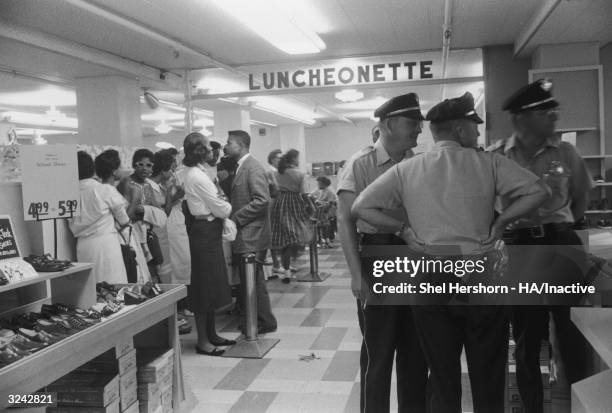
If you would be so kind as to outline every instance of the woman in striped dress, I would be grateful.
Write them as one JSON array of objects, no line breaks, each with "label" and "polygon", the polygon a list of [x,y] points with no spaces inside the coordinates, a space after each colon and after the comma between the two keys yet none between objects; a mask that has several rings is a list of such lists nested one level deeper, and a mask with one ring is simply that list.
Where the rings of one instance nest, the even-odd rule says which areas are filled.
[{"label": "woman in striped dress", "polygon": [[291,271],[290,267],[291,257],[296,255],[299,247],[310,242],[313,235],[310,219],[312,209],[308,195],[305,179],[305,173],[297,170],[299,152],[293,148],[281,157],[276,175],[278,186],[278,194],[271,211],[272,241],[272,249],[281,250],[282,264],[284,270],[282,283],[290,283]]}]

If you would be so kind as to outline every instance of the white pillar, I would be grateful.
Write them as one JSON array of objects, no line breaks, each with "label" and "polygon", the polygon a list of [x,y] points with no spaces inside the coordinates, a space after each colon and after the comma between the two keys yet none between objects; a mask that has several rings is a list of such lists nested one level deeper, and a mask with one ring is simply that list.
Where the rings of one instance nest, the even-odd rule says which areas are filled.
[{"label": "white pillar", "polygon": [[77,97],[77,110],[79,126],[79,142],[84,144],[103,145],[114,145],[130,147],[143,147],[140,105],[141,90],[138,84],[138,80],[119,76],[94,77],[80,78],[75,81]]},{"label": "white pillar", "polygon": [[280,138],[280,148],[284,153],[291,149],[295,149],[300,152],[299,159],[299,169],[304,171],[306,170],[305,153],[306,148],[305,141],[304,126],[301,124],[288,124],[279,126]]},{"label": "white pillar", "polygon": [[224,145],[227,141],[228,131],[233,130],[243,130],[250,133],[250,114],[249,110],[242,107],[235,107],[237,108],[220,109],[214,111],[214,131],[212,139]]}]

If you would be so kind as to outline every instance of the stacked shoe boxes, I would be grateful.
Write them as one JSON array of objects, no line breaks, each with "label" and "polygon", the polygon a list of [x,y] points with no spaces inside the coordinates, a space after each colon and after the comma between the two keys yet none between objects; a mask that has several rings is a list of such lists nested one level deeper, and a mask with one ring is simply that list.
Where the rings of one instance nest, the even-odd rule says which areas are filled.
[{"label": "stacked shoe boxes", "polygon": [[[510,340],[508,351],[508,377],[507,381],[508,389],[508,407],[507,412],[512,413],[524,413],[525,410],[521,402],[516,375],[516,359],[515,354],[516,346],[513,340]],[[542,343],[540,354],[540,370],[542,374],[543,392],[543,408],[544,413],[552,413],[552,392],[549,380],[549,348],[548,343]]]},{"label": "stacked shoe boxes", "polygon": [[140,413],[168,413],[172,411],[173,376],[174,364],[174,349],[137,349],[137,360],[138,368],[137,372],[138,390],[138,398],[140,401]]},{"label": "stacked shoe boxes", "polygon": [[[110,350],[83,365],[56,383],[71,377],[71,385],[80,383],[79,378],[85,381],[87,377],[96,377],[103,381],[105,377],[113,377],[112,381],[103,388],[108,395],[103,401],[105,403],[109,401],[109,397],[113,396],[109,405],[104,405],[106,410],[98,410],[102,412],[130,413],[138,411],[136,369],[136,354],[131,337],[130,339],[120,343]],[[74,403],[69,407],[67,396],[65,401],[60,400],[58,392],[58,407],[51,412],[74,413],[83,412],[94,413],[92,409],[75,409]],[[99,389],[98,381],[93,381],[91,385]],[[48,391],[57,391],[52,389],[53,385],[48,387]],[[81,392],[86,391],[81,388]]]}]

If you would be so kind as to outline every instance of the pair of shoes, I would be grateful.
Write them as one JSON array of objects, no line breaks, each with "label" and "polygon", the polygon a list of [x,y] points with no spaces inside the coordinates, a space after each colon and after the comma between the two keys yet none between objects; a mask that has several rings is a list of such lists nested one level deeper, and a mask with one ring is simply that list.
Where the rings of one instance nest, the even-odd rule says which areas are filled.
[{"label": "pair of shoes", "polygon": [[201,349],[196,345],[195,348],[197,354],[201,354],[211,356],[221,356],[224,352],[226,350],[218,349],[216,348],[210,351],[208,351]]},{"label": "pair of shoes", "polygon": [[230,346],[236,344],[236,341],[234,340],[222,338],[220,341],[216,341],[210,340],[210,343],[215,346]]}]

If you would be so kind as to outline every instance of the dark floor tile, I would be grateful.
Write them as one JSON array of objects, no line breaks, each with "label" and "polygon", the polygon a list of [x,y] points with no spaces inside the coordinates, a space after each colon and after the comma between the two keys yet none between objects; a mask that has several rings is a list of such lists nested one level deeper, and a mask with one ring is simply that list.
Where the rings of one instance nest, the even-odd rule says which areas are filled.
[{"label": "dark floor tile", "polygon": [[325,327],[318,336],[310,348],[312,350],[337,350],[343,339],[348,329],[344,327]]},{"label": "dark floor tile", "polygon": [[323,376],[322,381],[354,381],[359,371],[359,367],[360,351],[337,351]]},{"label": "dark floor tile", "polygon": [[246,390],[270,361],[270,359],[242,359],[215,387],[216,390]]},{"label": "dark floor tile", "polygon": [[331,289],[327,286],[313,286],[305,291],[305,296],[293,307],[298,308],[314,308],[325,294]]},{"label": "dark floor tile", "polygon": [[231,408],[228,413],[265,413],[275,398],[278,393],[266,392],[254,392],[246,391]]},{"label": "dark floor tile", "polygon": [[360,383],[354,383],[353,387],[351,391],[346,405],[343,413],[354,413],[360,411]]},{"label": "dark floor tile", "polygon": [[333,313],[335,309],[320,309],[316,308],[312,310],[312,311],[301,324],[300,326],[305,327],[324,327],[327,322]]}]

